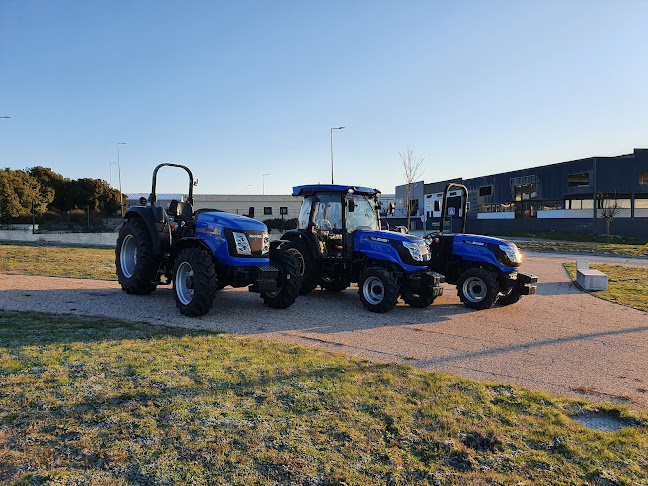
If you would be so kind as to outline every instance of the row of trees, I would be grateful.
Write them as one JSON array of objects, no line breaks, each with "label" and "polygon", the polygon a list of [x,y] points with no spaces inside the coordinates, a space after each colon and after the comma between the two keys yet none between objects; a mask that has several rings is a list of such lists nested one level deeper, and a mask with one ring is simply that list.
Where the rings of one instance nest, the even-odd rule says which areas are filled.
[{"label": "row of trees", "polygon": [[[4,222],[30,214],[33,209],[36,214],[41,215],[50,210],[65,212],[75,209],[85,209],[89,207],[92,212],[110,215],[120,210],[120,195],[118,191],[109,186],[107,182],[101,179],[83,178],[75,180],[68,179],[46,167],[38,166],[24,170],[14,170],[7,168],[0,170],[0,216]],[[125,204],[125,197],[122,197],[122,204]]]}]

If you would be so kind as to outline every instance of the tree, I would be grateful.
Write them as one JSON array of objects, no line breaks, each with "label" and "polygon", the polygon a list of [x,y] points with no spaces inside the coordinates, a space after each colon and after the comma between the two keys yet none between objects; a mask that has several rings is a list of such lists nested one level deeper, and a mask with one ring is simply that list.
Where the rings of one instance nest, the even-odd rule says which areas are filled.
[{"label": "tree", "polygon": [[610,243],[610,226],[614,219],[620,215],[623,211],[628,209],[628,208],[623,201],[619,199],[616,192],[613,193],[599,194],[597,198],[597,207],[599,212],[599,216],[604,219],[606,227],[607,242]]},{"label": "tree", "polygon": [[3,218],[14,218],[32,213],[32,203],[36,214],[43,214],[47,209],[48,204],[52,202],[54,195],[54,190],[49,187],[41,185],[38,180],[25,171],[6,168],[0,171],[0,211]]},{"label": "tree", "polygon": [[407,197],[406,201],[407,217],[407,227],[410,228],[410,222],[412,210],[412,199],[411,201],[412,188],[415,182],[422,177],[424,170],[423,163],[424,157],[419,155],[415,155],[414,151],[411,147],[407,146],[404,153],[399,153],[402,165],[402,172],[407,188]]}]

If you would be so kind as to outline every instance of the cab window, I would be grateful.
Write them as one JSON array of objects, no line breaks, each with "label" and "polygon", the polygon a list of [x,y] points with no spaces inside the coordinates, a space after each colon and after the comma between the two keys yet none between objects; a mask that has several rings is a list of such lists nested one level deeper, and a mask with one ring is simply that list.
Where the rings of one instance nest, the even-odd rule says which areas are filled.
[{"label": "cab window", "polygon": [[320,195],[314,209],[313,218],[315,227],[321,231],[342,232],[342,209],[340,196],[334,195]]},{"label": "cab window", "polygon": [[353,212],[347,210],[347,231],[364,230],[377,230],[379,229],[377,216],[375,207],[375,203],[373,199],[369,199],[364,196],[358,195],[352,196],[355,204],[355,208]]}]

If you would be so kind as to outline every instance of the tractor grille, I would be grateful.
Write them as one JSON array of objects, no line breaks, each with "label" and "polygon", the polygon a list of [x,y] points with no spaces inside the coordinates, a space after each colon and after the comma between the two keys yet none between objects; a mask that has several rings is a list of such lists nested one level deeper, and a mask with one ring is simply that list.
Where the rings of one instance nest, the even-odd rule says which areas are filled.
[{"label": "tractor grille", "polygon": [[[225,228],[224,231],[228,246],[228,251],[231,256],[239,258],[261,258],[269,256],[267,255],[263,255],[263,251],[264,237],[267,236],[267,231],[233,230],[229,228]],[[234,239],[233,232],[241,233],[245,234],[249,243],[251,251],[251,255],[247,255],[239,254],[236,249],[236,245]]]}]

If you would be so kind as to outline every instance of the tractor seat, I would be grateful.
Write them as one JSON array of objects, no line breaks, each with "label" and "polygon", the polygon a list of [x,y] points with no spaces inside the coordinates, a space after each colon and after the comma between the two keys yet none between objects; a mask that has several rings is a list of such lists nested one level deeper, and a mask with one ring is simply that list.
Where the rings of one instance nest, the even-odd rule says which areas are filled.
[{"label": "tractor seat", "polygon": [[184,202],[179,201],[175,199],[171,201],[167,212],[168,216],[172,217],[177,221],[181,220],[190,221],[193,215],[193,210],[191,204]]}]

